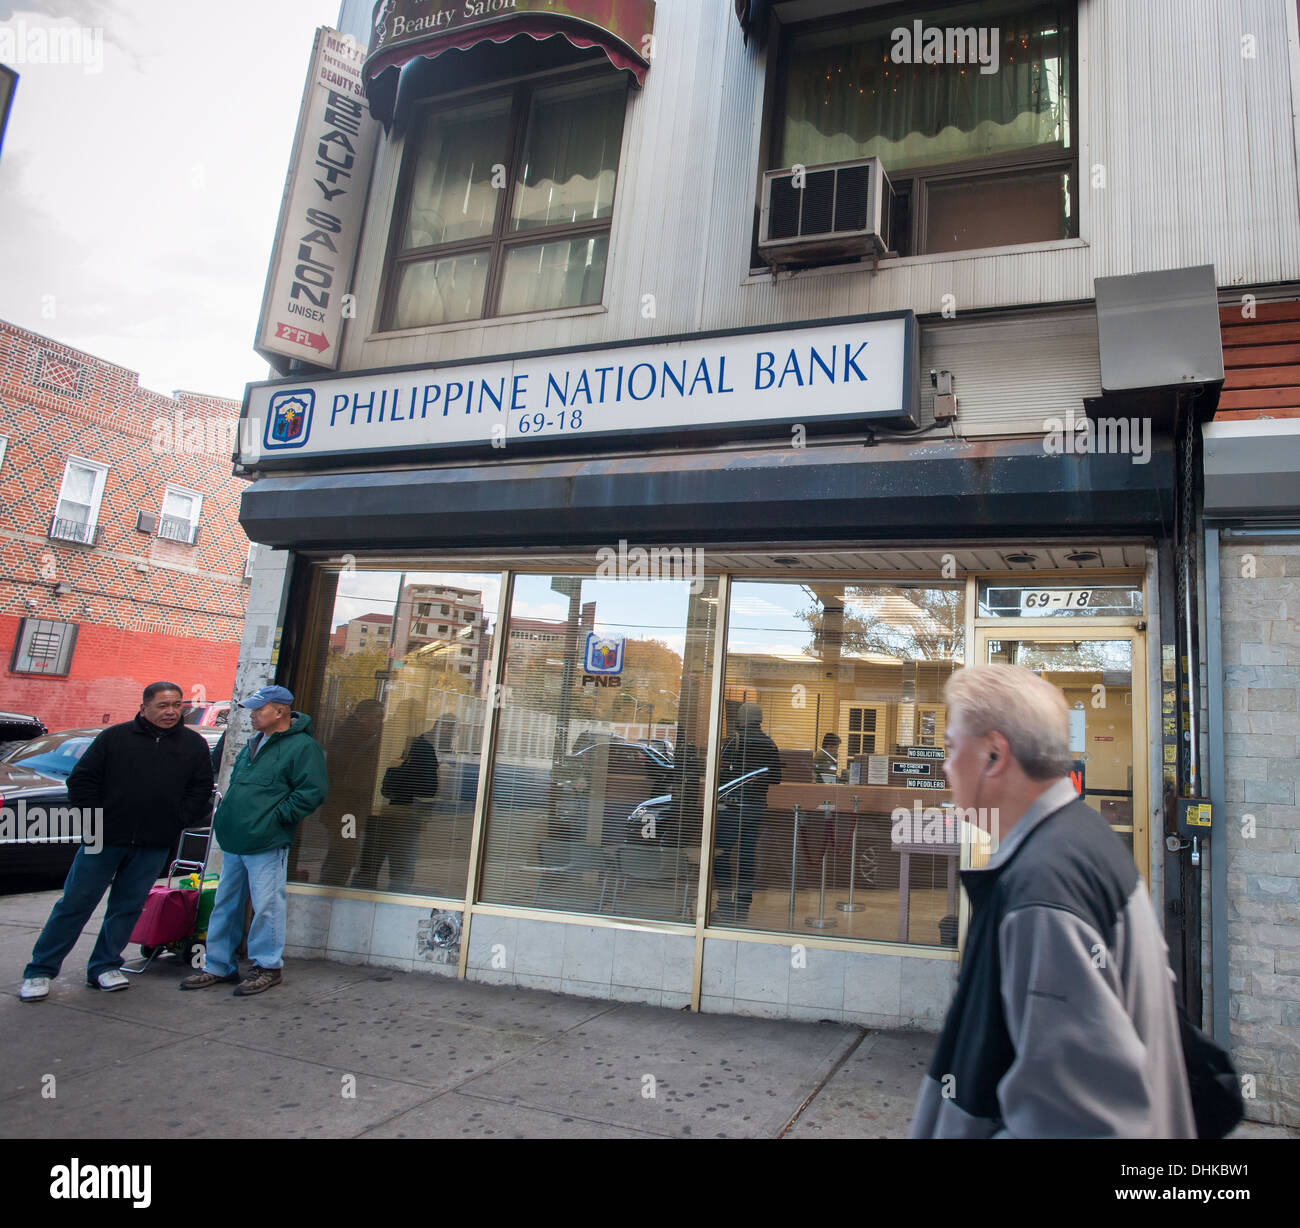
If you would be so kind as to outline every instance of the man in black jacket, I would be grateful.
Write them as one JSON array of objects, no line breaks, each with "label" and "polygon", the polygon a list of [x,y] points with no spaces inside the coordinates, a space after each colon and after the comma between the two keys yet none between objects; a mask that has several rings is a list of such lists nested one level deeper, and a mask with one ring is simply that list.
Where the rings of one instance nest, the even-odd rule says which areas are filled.
[{"label": "man in black jacket", "polygon": [[88,965],[87,983],[104,991],[124,990],[130,984],[121,970],[122,954],[152,886],[165,868],[168,855],[182,829],[205,824],[213,787],[212,761],[204,738],[182,724],[183,696],[179,685],[158,681],[144,689],[142,707],[133,721],[106,728],[88,747],[68,779],[69,803],[82,811],[83,847],[77,852],[62,892],[35,946],[19,993],[23,1001],[38,1001],[48,996],[49,986],[100,900],[111,885],[106,913]]},{"label": "man in black jacket", "polygon": [[[389,891],[404,891],[412,888],[421,817],[416,804],[416,798],[430,799],[437,795],[439,783],[439,762],[435,746],[437,730],[430,730],[413,738],[403,759],[387,768],[379,790],[388,803],[379,815],[367,816],[357,874],[353,885],[361,889],[374,890],[384,861],[388,861]],[[398,716],[411,717],[410,710]]]},{"label": "man in black jacket", "polygon": [[[713,912],[714,921],[746,924],[753,894],[755,853],[761,826],[766,816],[768,789],[782,782],[782,769],[779,751],[775,743],[761,728],[761,709],[757,703],[746,702],[739,705],[736,715],[736,730],[721,749],[721,779],[723,784],[746,776],[750,777],[730,792],[726,801],[718,807],[715,845],[725,853],[715,859],[714,873],[720,901]],[[729,854],[738,845],[735,901],[725,900]]]}]

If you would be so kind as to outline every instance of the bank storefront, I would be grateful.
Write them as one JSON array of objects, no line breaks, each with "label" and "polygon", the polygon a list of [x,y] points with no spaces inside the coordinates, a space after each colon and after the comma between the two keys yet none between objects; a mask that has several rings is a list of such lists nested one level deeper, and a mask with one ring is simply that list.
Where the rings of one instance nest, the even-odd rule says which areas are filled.
[{"label": "bank storefront", "polygon": [[291,864],[289,952],[696,1010],[936,1028],[949,1001],[967,914],[956,871],[987,857],[998,833],[976,815],[952,817],[943,771],[946,679],[971,661],[1026,664],[1061,687],[1070,703],[1076,785],[1122,837],[1149,882],[1162,774],[1159,565],[1174,483],[1170,445],[1157,439],[1149,456],[1052,453],[1040,436],[969,441],[931,432],[920,437],[914,318],[896,313],[577,352],[507,356],[438,369],[396,369],[250,386],[245,408],[243,526],[285,561],[274,603],[277,679],[291,687],[327,749],[333,791],[325,806],[302,824]]}]

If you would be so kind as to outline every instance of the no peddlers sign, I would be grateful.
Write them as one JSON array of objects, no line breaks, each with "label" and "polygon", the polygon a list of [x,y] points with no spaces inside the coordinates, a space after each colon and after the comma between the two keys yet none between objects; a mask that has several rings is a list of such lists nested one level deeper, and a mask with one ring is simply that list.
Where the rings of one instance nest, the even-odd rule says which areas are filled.
[{"label": "no peddlers sign", "polygon": [[337,368],[344,315],[344,297],[348,290],[361,230],[378,129],[371,117],[360,79],[365,49],[349,37],[326,27],[317,31],[263,302],[256,348],[269,361],[280,355],[331,369]]}]

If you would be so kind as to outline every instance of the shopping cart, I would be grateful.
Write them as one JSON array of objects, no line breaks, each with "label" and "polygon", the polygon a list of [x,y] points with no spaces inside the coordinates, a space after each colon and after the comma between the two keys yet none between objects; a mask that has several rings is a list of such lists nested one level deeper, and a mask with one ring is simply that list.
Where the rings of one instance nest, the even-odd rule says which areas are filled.
[{"label": "shopping cart", "polygon": [[[122,967],[123,972],[137,974],[146,970],[159,955],[170,954],[189,967],[201,966],[208,925],[220,875],[207,869],[213,841],[213,827],[209,826],[185,829],[179,839],[176,857],[169,866],[166,887],[154,887],[129,941],[139,943],[142,963]],[[211,813],[214,817],[222,795],[214,791]],[[172,880],[179,877],[175,887]]]}]

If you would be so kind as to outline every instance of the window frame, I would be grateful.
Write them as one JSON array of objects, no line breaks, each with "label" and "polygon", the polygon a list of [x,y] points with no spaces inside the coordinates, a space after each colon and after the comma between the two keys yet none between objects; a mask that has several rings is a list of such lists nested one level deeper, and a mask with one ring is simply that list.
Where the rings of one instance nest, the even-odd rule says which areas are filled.
[{"label": "window frame", "polygon": [[[79,629],[79,623],[28,616],[20,618],[10,659],[9,672],[18,675],[36,677],[66,677],[70,675]],[[63,628],[56,660],[62,667],[50,670],[42,669],[20,668],[20,661],[23,656],[24,639],[30,629],[33,638],[40,623]],[[25,655],[28,662],[32,662],[30,638]]]},{"label": "window frame", "polygon": [[[1058,0],[1073,9],[1069,85],[1069,118],[1072,146],[1046,145],[1022,151],[1011,151],[919,167],[884,168],[898,199],[908,198],[907,251],[896,248],[889,257],[905,260],[915,258],[965,258],[973,253],[996,250],[1006,244],[928,252],[922,245],[928,222],[928,192],[931,183],[980,178],[999,173],[1036,172],[1058,169],[1073,176],[1070,195],[1072,206],[1069,234],[1048,240],[1025,240],[1026,244],[1067,242],[1081,236],[1079,166],[1081,141],[1079,123],[1079,0]],[[779,119],[784,114],[790,47],[796,35],[812,30],[831,30],[861,23],[870,10],[858,10],[786,24],[773,15],[772,44],[777,52],[769,57],[769,73],[764,92],[760,165],[757,179],[750,275],[773,271],[760,257],[758,247],[764,173],[784,167],[777,157],[783,135]],[[914,3],[883,6],[871,16],[884,23],[892,19],[929,23],[931,13],[953,7],[939,0],[920,12]],[[974,24],[995,20],[973,0],[967,4]],[[1010,12],[1021,6],[1008,1],[998,7]],[[1033,0],[1024,0],[1024,8],[1033,7]]]},{"label": "window frame", "polygon": [[[204,496],[196,491],[169,483],[165,485],[162,499],[160,500],[157,533],[159,539],[183,545],[193,545],[197,543],[198,532],[201,522]],[[179,538],[164,535],[162,531],[164,519],[179,521],[179,517],[170,515],[165,511],[168,497],[174,494],[195,500],[193,516],[189,519],[189,537]]]},{"label": "window frame", "polygon": [[[631,87],[624,73],[611,75],[608,68],[585,64],[527,75],[503,82],[430,96],[415,105],[403,141],[398,179],[385,250],[375,332],[383,334],[468,325],[543,313],[588,310],[604,303],[613,243],[613,225],[624,168],[624,147],[627,135],[627,105]],[[608,216],[596,222],[582,222],[512,231],[510,226],[533,95],[552,87],[602,83],[622,85],[622,119],[614,191]],[[510,98],[506,188],[501,190],[491,234],[404,251],[402,241],[411,203],[418,153],[418,139],[430,115],[437,110],[452,110],[488,103],[500,98]],[[603,237],[608,239],[605,280],[597,304],[537,308],[506,314],[499,312],[505,269],[511,249],[566,240]],[[394,320],[403,273],[407,267],[486,250],[489,264],[480,316],[425,324],[399,325]]]},{"label": "window frame", "polygon": [[[110,466],[101,462],[96,462],[82,457],[70,455],[65,462],[64,468],[49,535],[53,540],[68,541],[82,545],[91,545],[95,543]],[[90,470],[95,474],[89,513],[85,523],[86,539],[60,536],[55,533],[55,524],[68,519],[60,516],[60,507],[64,501],[70,470],[75,465]]]}]

